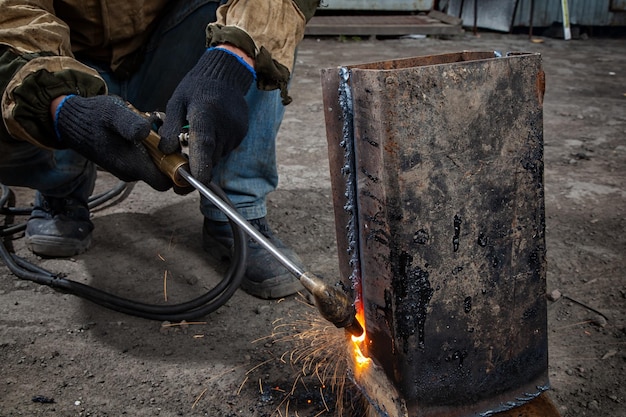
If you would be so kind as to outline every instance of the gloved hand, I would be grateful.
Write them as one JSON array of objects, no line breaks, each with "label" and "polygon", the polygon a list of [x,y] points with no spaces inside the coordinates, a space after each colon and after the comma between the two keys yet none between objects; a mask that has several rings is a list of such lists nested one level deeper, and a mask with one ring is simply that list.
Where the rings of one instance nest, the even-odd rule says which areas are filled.
[{"label": "gloved hand", "polygon": [[120,97],[102,95],[86,98],[70,94],[57,106],[54,127],[61,145],[74,150],[86,158],[92,161],[122,180],[128,182],[142,180],[158,191],[164,191],[172,187],[172,181],[157,168],[141,140],[148,136],[151,127],[149,121],[129,108]]},{"label": "gloved hand", "polygon": [[254,70],[233,54],[218,48],[209,48],[180,82],[166,106],[166,115],[164,123],[160,130],[161,140],[159,147],[162,152],[169,154],[180,150],[179,135],[185,125],[189,124],[189,158],[191,175],[206,185],[211,181],[211,171],[221,157],[226,155],[241,143],[248,130],[248,108],[244,98],[255,76]]}]

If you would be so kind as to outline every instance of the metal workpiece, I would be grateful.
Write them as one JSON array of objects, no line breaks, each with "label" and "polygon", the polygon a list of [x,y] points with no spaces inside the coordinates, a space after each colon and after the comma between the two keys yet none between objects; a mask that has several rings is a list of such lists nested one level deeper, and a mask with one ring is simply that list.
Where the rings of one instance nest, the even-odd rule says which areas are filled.
[{"label": "metal workpiece", "polygon": [[[453,53],[363,64],[322,70],[322,79],[340,268],[364,309],[367,354],[381,370],[406,406],[407,416],[488,416],[529,403],[548,389],[547,364],[546,260],[543,170],[543,131],[542,108],[545,82],[539,53],[499,53],[490,51]],[[367,390],[372,383],[362,371],[353,377],[374,405],[383,400]]]}]

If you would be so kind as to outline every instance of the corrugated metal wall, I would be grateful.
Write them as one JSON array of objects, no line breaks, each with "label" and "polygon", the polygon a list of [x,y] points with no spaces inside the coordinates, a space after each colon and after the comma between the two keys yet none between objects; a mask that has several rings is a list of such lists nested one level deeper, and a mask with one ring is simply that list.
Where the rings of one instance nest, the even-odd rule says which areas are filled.
[{"label": "corrugated metal wall", "polygon": [[[595,26],[599,26],[622,25],[626,24],[626,13],[617,11],[612,13],[611,8],[615,10],[619,10],[621,1],[613,0],[568,0],[569,9],[570,23],[574,25]],[[535,0],[533,26],[549,26],[554,22],[562,22],[561,0]],[[514,26],[529,26],[530,20],[530,0],[519,0],[516,16],[514,22]],[[466,2],[472,3],[472,0],[466,0]]]},{"label": "corrugated metal wall", "polygon": [[[617,26],[626,25],[626,0],[568,0],[569,6],[570,23],[574,25],[593,26]],[[352,10],[389,11],[428,11],[435,7],[435,0],[323,0],[320,10]],[[533,26],[549,26],[555,22],[562,22],[561,0],[535,0],[534,9]],[[530,26],[530,8],[531,0],[519,0],[513,26]],[[473,0],[465,0],[465,7],[473,7]],[[481,0],[478,0],[479,17]],[[444,0],[438,4],[448,3]]]}]

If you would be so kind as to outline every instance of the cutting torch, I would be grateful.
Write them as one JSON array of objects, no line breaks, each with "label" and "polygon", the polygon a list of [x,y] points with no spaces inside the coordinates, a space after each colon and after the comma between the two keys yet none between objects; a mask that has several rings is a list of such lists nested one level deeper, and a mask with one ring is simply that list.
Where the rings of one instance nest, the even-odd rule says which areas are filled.
[{"label": "cutting torch", "polygon": [[356,318],[356,310],[354,304],[347,296],[343,289],[336,286],[329,286],[313,273],[304,270],[295,263],[278,249],[231,206],[190,174],[188,159],[181,153],[165,154],[159,150],[160,136],[153,129],[144,141],[145,145],[158,168],[171,179],[176,186],[183,188],[193,187],[219,209],[233,222],[265,249],[292,274],[297,277],[305,289],[312,295],[315,305],[323,318],[334,324],[337,328],[343,328],[351,334],[358,337],[363,333],[363,328]]}]

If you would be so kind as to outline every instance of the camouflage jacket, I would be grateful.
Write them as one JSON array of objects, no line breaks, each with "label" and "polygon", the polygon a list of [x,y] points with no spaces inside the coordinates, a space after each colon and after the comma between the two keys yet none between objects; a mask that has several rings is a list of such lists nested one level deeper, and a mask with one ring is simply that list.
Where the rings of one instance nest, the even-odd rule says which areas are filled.
[{"label": "camouflage jacket", "polygon": [[[75,56],[80,55],[102,62],[108,62],[111,70],[122,74],[149,37],[159,17],[167,12],[168,0],[29,0],[0,0],[0,80],[2,123],[0,127],[0,139],[10,137],[31,142],[39,146],[51,147],[50,138],[54,138],[49,110],[50,100],[69,93],[90,96],[106,93],[107,86],[96,71],[78,61]],[[267,90],[280,89],[285,105],[290,100],[287,94],[287,83],[292,69],[296,47],[303,37],[305,24],[313,15],[320,0],[230,0],[218,9],[218,19],[207,26],[207,47],[226,42],[239,47],[256,60],[257,79],[259,88]]]}]

